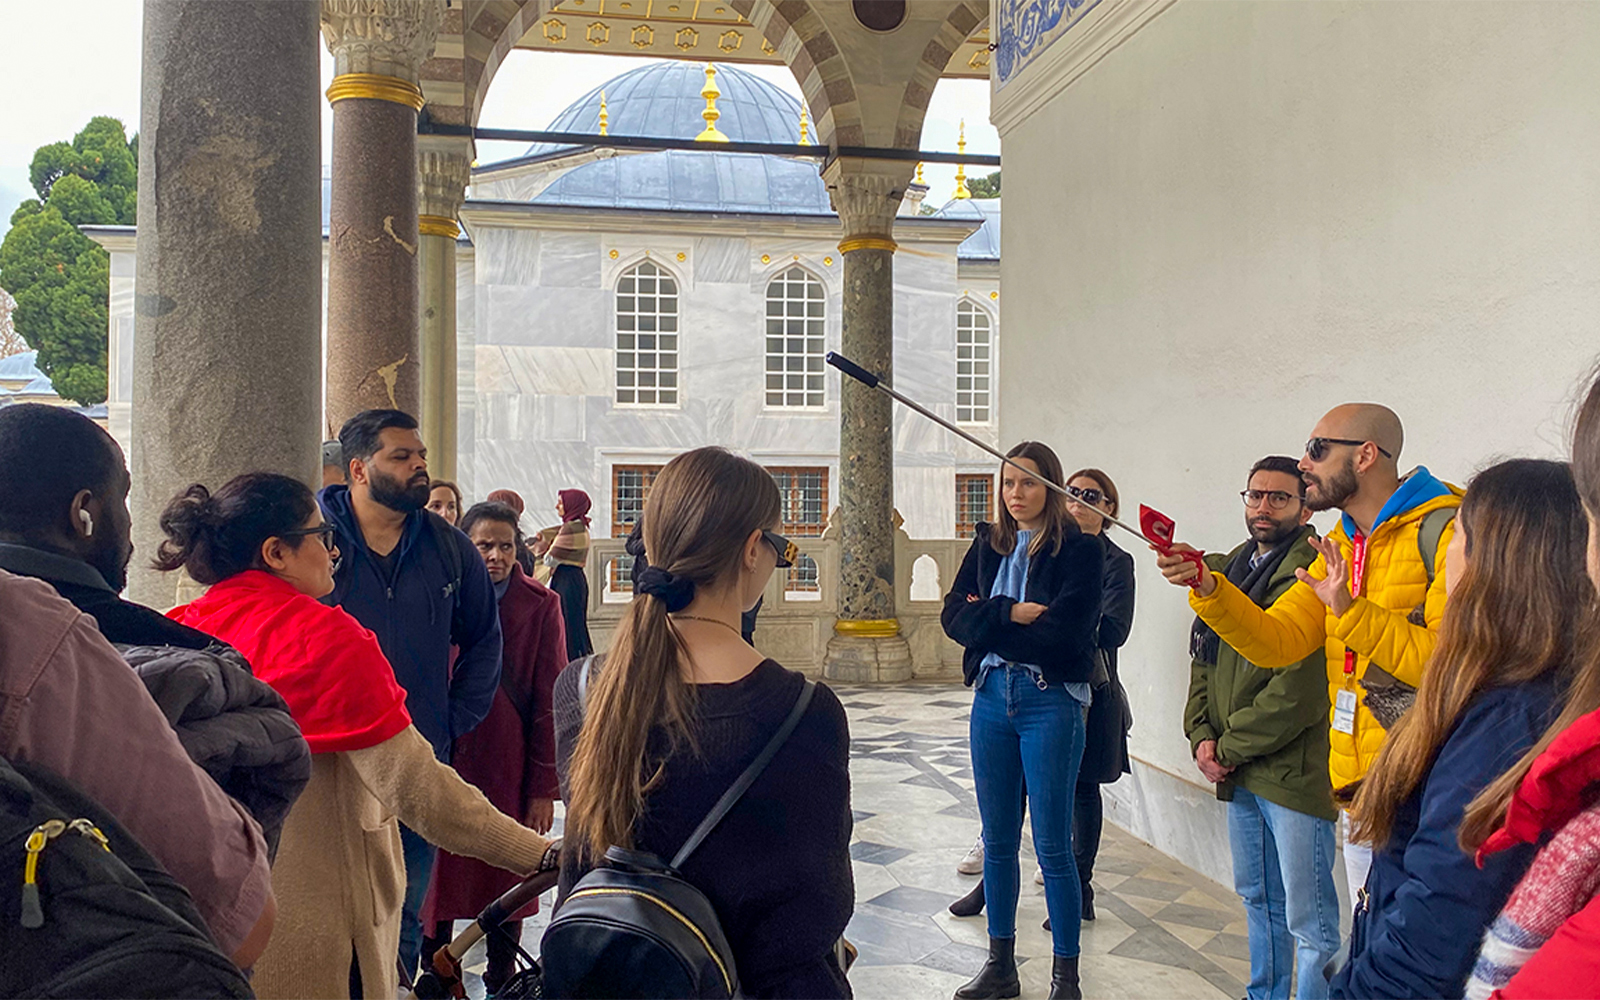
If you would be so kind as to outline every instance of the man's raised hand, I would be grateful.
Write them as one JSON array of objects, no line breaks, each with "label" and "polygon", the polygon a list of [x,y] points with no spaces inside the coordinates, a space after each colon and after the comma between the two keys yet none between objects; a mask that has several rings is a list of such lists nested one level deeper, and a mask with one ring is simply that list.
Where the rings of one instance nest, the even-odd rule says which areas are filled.
[{"label": "man's raised hand", "polygon": [[1312,536],[1307,539],[1320,555],[1324,564],[1326,575],[1321,578],[1314,577],[1305,569],[1296,569],[1297,578],[1308,585],[1337,618],[1346,612],[1353,602],[1349,587],[1350,565],[1336,542]]},{"label": "man's raised hand", "polygon": [[1149,546],[1157,555],[1157,566],[1170,583],[1180,586],[1196,586],[1196,574],[1199,573],[1197,592],[1202,596],[1209,596],[1215,589],[1215,577],[1207,567],[1185,558],[1181,553],[1199,551],[1185,543],[1175,542],[1165,552],[1153,545]]}]

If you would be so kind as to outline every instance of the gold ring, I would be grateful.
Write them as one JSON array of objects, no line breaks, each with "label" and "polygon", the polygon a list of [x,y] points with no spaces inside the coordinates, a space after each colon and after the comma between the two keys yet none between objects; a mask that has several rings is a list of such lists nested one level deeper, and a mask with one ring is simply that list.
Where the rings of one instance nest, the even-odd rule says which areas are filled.
[{"label": "gold ring", "polygon": [[867,620],[840,620],[836,621],[835,630],[838,634],[866,638],[886,638],[898,635],[901,626],[897,619]]},{"label": "gold ring", "polygon": [[349,73],[335,77],[326,92],[330,104],[354,98],[383,100],[404,105],[420,112],[425,102],[423,94],[417,85],[400,78],[380,74],[362,73]]},{"label": "gold ring", "polygon": [[461,231],[457,221],[446,217],[424,214],[418,216],[419,235],[444,237],[453,240],[459,237]]},{"label": "gold ring", "polygon": [[860,249],[875,249],[896,252],[898,244],[893,240],[885,237],[871,236],[862,236],[843,240],[838,245],[839,252],[846,253]]}]

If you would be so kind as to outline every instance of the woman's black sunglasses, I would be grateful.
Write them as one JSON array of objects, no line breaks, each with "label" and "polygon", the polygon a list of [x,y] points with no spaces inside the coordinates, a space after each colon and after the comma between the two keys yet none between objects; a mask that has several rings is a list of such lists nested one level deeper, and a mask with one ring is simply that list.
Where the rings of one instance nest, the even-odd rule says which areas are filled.
[{"label": "woman's black sunglasses", "polygon": [[317,527],[297,529],[280,533],[280,537],[289,538],[301,538],[311,536],[318,536],[327,550],[332,551],[336,546],[335,536],[337,531],[336,527],[330,524],[325,523]]},{"label": "woman's black sunglasses", "polygon": [[1069,486],[1069,490],[1073,492],[1076,501],[1089,506],[1098,506],[1105,497],[1103,492],[1095,488],[1075,489]]},{"label": "woman's black sunglasses", "polygon": [[796,545],[783,536],[769,530],[763,530],[762,537],[773,549],[777,556],[776,567],[781,568],[787,568],[793,566],[800,554]]},{"label": "woman's black sunglasses", "polygon": [[[1361,440],[1320,437],[1313,437],[1306,443],[1305,454],[1313,461],[1321,461],[1326,455],[1330,445],[1341,445],[1358,447],[1370,442]],[[1388,451],[1372,442],[1381,454],[1388,458],[1394,458]]]}]

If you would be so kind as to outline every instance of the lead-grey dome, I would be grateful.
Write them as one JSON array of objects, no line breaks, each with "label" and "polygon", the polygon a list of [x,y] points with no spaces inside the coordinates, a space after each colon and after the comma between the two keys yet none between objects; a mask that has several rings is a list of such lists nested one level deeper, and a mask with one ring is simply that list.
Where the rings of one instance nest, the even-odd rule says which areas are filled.
[{"label": "lead-grey dome", "polygon": [[[598,133],[600,91],[607,96],[608,134],[693,139],[706,127],[701,115],[706,103],[699,93],[705,84],[704,64],[673,60],[648,64],[614,77],[571,104],[547,126],[547,130]],[[801,102],[764,79],[730,64],[717,64],[716,82],[721,94],[716,103],[720,116],[716,128],[736,142],[798,143]],[[539,156],[566,147],[541,142],[528,148],[525,156]]]},{"label": "lead-grey dome", "polygon": [[725,152],[709,142],[705,150],[674,150],[619,156],[585,164],[566,173],[533,199],[534,203],[606,208],[733,212],[790,215],[832,215],[828,194],[814,162],[769,155]]}]

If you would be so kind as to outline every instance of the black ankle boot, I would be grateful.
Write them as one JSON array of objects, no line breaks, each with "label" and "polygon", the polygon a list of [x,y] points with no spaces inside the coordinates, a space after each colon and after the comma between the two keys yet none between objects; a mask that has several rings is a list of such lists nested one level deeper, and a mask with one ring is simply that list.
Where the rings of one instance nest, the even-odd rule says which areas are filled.
[{"label": "black ankle boot", "polygon": [[956,991],[954,995],[957,1000],[997,1000],[1001,998],[1012,998],[1020,996],[1020,986],[1014,952],[1015,938],[1004,939],[990,937],[988,958],[977,976]]},{"label": "black ankle boot", "polygon": [[970,917],[981,913],[985,907],[984,882],[980,879],[976,886],[965,896],[949,905],[948,910],[954,915],[960,917]]},{"label": "black ankle boot", "polygon": [[1094,893],[1091,883],[1086,882],[1082,884],[1081,891],[1082,904],[1081,909],[1081,920],[1086,921],[1094,921],[1096,918],[1094,906]]},{"label": "black ankle boot", "polygon": [[1051,982],[1048,1000],[1083,1000],[1079,979],[1079,956],[1067,958],[1053,955]]}]

